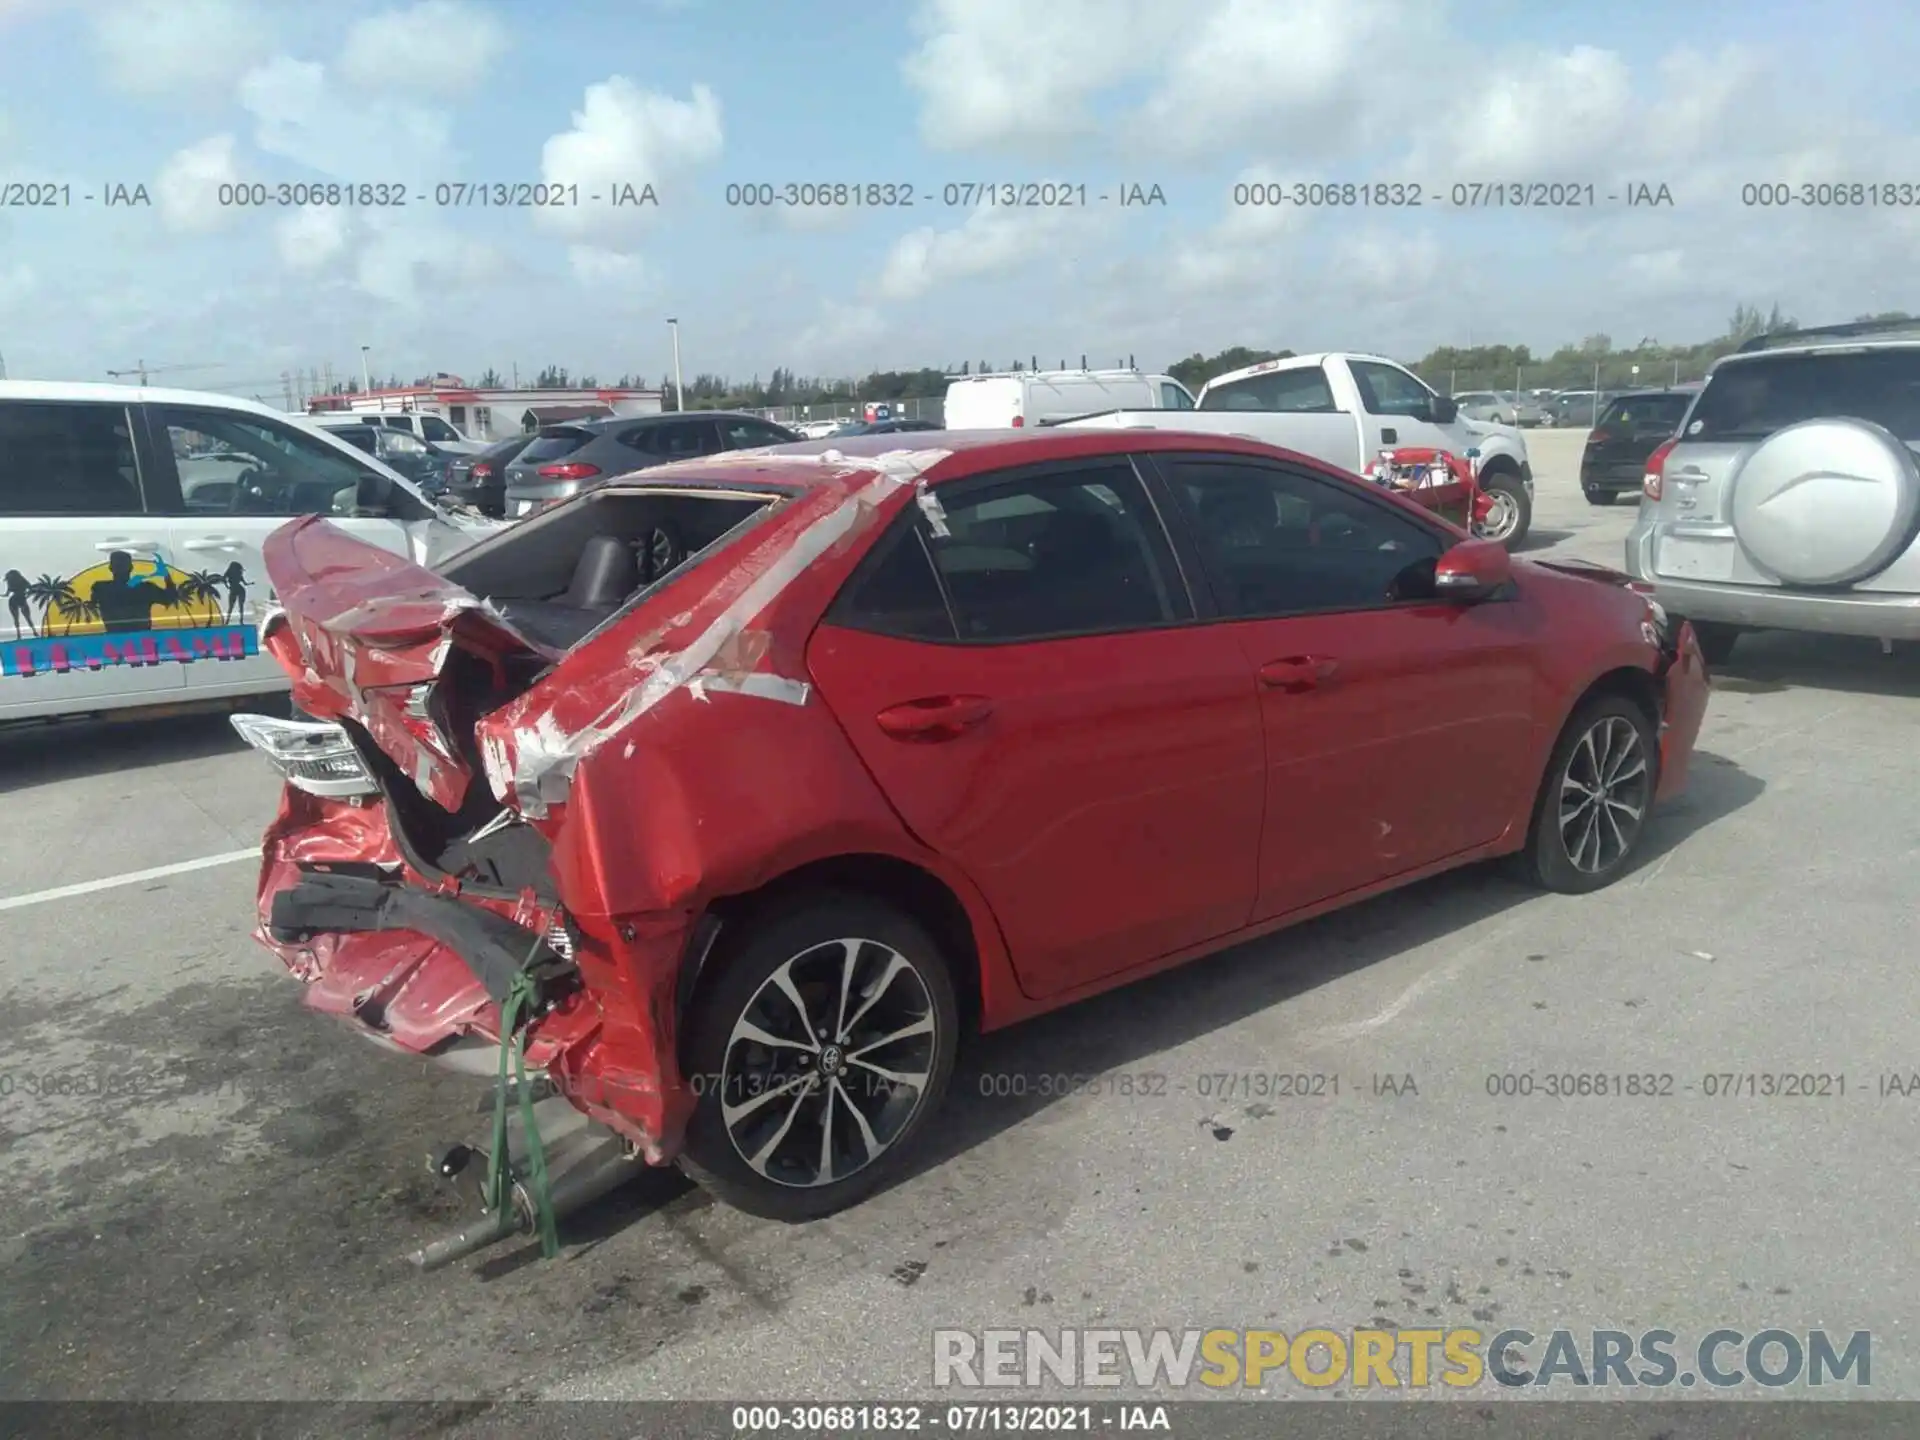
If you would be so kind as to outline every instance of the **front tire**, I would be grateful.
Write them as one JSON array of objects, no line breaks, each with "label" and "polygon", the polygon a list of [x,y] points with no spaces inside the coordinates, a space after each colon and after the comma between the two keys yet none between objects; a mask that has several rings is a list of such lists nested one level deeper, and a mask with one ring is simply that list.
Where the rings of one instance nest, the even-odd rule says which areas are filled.
[{"label": "front tire", "polygon": [[892,1178],[941,1105],[950,1078],[958,1039],[958,1013],[949,964],[919,923],[893,908],[856,895],[819,894],[754,920],[715,962],[720,968],[689,1016],[685,1069],[699,1096],[679,1164],[691,1178],[731,1206],[762,1218],[792,1223],[819,1218],[857,1203]]},{"label": "front tire", "polygon": [[1476,523],[1472,529],[1477,537],[1498,541],[1510,552],[1518,549],[1525,539],[1531,522],[1531,500],[1518,474],[1505,467],[1479,478],[1479,489],[1493,498],[1493,508],[1485,521]]},{"label": "front tire", "polygon": [[1610,884],[1627,870],[1641,838],[1657,785],[1659,756],[1655,726],[1640,706],[1620,695],[1600,695],[1579,705],[1557,741],[1539,792],[1522,861],[1525,876],[1539,887],[1566,894],[1589,893]]}]

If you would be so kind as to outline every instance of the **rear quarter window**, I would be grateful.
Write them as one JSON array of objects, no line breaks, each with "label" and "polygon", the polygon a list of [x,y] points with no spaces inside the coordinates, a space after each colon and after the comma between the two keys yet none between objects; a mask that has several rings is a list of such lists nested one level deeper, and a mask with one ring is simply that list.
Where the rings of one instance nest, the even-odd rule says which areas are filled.
[{"label": "rear quarter window", "polygon": [[1728,363],[1714,371],[1686,423],[1682,439],[1703,441],[1760,439],[1791,424],[1821,418],[1853,418],[1879,424],[1904,441],[1920,441],[1920,348],[1774,356]]},{"label": "rear quarter window", "polygon": [[1318,366],[1304,367],[1252,376],[1213,387],[1203,397],[1199,407],[1204,410],[1273,411],[1300,413],[1332,413],[1336,407],[1331,387],[1324,370]]}]

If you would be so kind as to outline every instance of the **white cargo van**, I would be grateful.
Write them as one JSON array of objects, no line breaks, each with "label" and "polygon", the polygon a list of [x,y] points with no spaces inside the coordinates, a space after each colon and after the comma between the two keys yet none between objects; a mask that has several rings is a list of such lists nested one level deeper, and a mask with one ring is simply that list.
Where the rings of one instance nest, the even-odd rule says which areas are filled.
[{"label": "white cargo van", "polygon": [[1196,401],[1183,384],[1169,376],[1129,370],[1032,371],[953,378],[946,393],[943,424],[947,430],[988,429],[1034,426],[1080,416],[1120,410],[1194,410]]}]

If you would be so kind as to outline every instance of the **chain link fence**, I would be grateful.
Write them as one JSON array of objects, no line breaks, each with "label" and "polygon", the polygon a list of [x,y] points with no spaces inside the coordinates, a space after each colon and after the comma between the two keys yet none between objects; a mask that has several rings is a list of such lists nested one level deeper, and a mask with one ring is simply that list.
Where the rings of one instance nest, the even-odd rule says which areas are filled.
[{"label": "chain link fence", "polygon": [[756,409],[750,412],[776,423],[791,426],[824,421],[845,422],[863,418],[865,403],[885,404],[889,407],[893,418],[922,420],[937,424],[943,423],[944,398],[929,397],[869,402],[861,401],[845,401],[813,404],[809,406],[785,406]]}]

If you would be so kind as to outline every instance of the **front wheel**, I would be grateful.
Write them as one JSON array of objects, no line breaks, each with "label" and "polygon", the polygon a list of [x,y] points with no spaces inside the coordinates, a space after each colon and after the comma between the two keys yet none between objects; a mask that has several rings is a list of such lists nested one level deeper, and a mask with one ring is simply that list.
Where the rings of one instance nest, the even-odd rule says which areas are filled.
[{"label": "front wheel", "polygon": [[715,963],[723,967],[689,1019],[686,1072],[698,1095],[680,1166],[698,1183],[732,1206],[763,1218],[792,1222],[818,1218],[855,1204],[896,1174],[912,1145],[937,1112],[950,1078],[958,1036],[957,1006],[950,970],[939,949],[916,921],[890,907],[853,895],[821,895],[754,921]]},{"label": "front wheel", "polygon": [[1530,528],[1531,500],[1520,477],[1509,470],[1503,469],[1480,476],[1479,489],[1490,497],[1492,505],[1486,518],[1473,526],[1474,534],[1479,538],[1498,541],[1510,551],[1518,549]]},{"label": "front wheel", "polygon": [[1581,704],[1567,724],[1553,752],[1536,802],[1527,844],[1521,858],[1526,877],[1539,886],[1562,893],[1586,893],[1605,887],[1625,871],[1639,843],[1657,786],[1658,750],[1655,726],[1640,706],[1620,695],[1600,695]]}]

